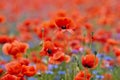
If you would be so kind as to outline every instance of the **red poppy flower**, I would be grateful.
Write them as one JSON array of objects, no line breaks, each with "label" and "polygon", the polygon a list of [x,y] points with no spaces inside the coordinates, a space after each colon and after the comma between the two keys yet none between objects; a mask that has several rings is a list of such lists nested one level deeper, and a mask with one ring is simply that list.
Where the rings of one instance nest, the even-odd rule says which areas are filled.
[{"label": "red poppy flower", "polygon": [[119,55],[116,59],[118,66],[120,66],[120,57]]},{"label": "red poppy flower", "polygon": [[32,20],[25,20],[23,23],[18,26],[18,30],[21,32],[28,32],[32,31],[33,26],[32,25]]},{"label": "red poppy flower", "polygon": [[81,71],[75,76],[74,80],[90,80],[92,76],[88,71]]},{"label": "red poppy flower", "polygon": [[18,54],[23,53],[21,54],[25,53],[28,48],[28,44],[17,41],[13,41],[15,42],[9,43],[4,44],[2,49],[5,54],[9,54],[15,56]]},{"label": "red poppy flower", "polygon": [[113,50],[115,54],[117,57],[120,56],[120,48],[116,47],[113,47]]},{"label": "red poppy flower", "polygon": [[31,23],[32,25],[32,20],[25,20],[23,23],[23,25],[27,27],[27,28],[30,27]]},{"label": "red poppy flower", "polygon": [[78,40],[74,40],[70,42],[70,45],[72,49],[79,50],[80,46],[81,47]]},{"label": "red poppy flower", "polygon": [[46,27],[44,26],[44,22],[43,24],[34,28],[34,31],[40,39],[42,39],[46,37],[47,37],[49,30],[48,26]]},{"label": "red poppy flower", "polygon": [[20,58],[19,60],[18,58],[18,62],[22,65],[29,65],[30,62],[29,59],[24,58]]},{"label": "red poppy flower", "polygon": [[0,44],[5,44],[3,43],[11,42],[15,40],[14,37],[10,37],[6,35],[0,35]]},{"label": "red poppy flower", "polygon": [[23,65],[22,68],[22,73],[27,76],[30,77],[34,75],[35,75],[36,71],[34,67],[32,66],[27,66]]},{"label": "red poppy flower", "polygon": [[0,68],[0,74],[2,74],[3,70],[3,69]]},{"label": "red poppy flower", "polygon": [[20,73],[16,75],[18,78],[18,80],[27,80],[23,77],[25,76],[21,73]]},{"label": "red poppy flower", "polygon": [[53,55],[57,50],[57,49],[51,41],[45,41],[44,44],[42,51],[40,53],[41,56],[53,56]]},{"label": "red poppy flower", "polygon": [[99,15],[100,11],[100,6],[96,5],[94,5],[90,7],[87,9],[88,16],[90,19],[95,17]]},{"label": "red poppy flower", "polygon": [[31,52],[31,61],[35,63],[38,63],[42,62],[40,58],[36,55],[36,52]]},{"label": "red poppy flower", "polygon": [[5,67],[6,67],[7,73],[15,75],[13,74],[19,74],[20,73],[22,68],[20,63],[14,61],[14,62],[7,63]]},{"label": "red poppy flower", "polygon": [[120,43],[116,40],[112,39],[107,39],[107,43],[113,46],[118,45]]},{"label": "red poppy flower", "polygon": [[54,55],[52,55],[54,56],[49,58],[49,62],[53,64],[59,64],[65,61],[65,62],[69,62],[70,60],[70,56],[66,55],[61,51],[56,52]]},{"label": "red poppy flower", "polygon": [[62,41],[54,40],[54,43],[55,47],[60,48],[58,49],[65,50],[67,47],[67,42],[66,41]]},{"label": "red poppy flower", "polygon": [[103,43],[107,41],[107,38],[108,40],[111,36],[111,32],[103,30],[104,29],[101,29],[96,32],[95,33],[93,37],[95,41],[98,41]]},{"label": "red poppy flower", "polygon": [[[54,22],[52,21],[46,21],[42,23],[40,23],[42,24],[36,27],[34,27],[34,31],[41,40],[42,38],[42,40],[52,36],[53,33],[56,28],[56,26]],[[51,32],[51,30],[52,30],[52,31]]]},{"label": "red poppy flower", "polygon": [[40,72],[44,72],[48,70],[48,69],[47,65],[41,62],[42,63],[37,63],[36,65],[36,69],[42,71]]},{"label": "red poppy flower", "polygon": [[4,16],[2,15],[0,15],[0,23],[4,23],[6,21]]},{"label": "red poppy flower", "polygon": [[14,75],[8,74],[7,74],[3,76],[0,80],[19,80],[19,78]]},{"label": "red poppy flower", "polygon": [[56,26],[54,22],[52,21],[48,21],[50,22],[47,22],[45,26],[49,26],[47,27],[53,30],[56,29]]},{"label": "red poppy flower", "polygon": [[59,27],[61,29],[73,29],[75,26],[73,22],[70,18],[64,17],[59,17],[55,19],[55,22],[58,28]]},{"label": "red poppy flower", "polygon": [[93,54],[88,54],[84,56],[82,56],[82,65],[87,68],[93,68],[97,66],[98,62],[98,58]]},{"label": "red poppy flower", "polygon": [[67,37],[64,32],[60,31],[57,31],[55,37],[56,39],[61,41],[67,39]]},{"label": "red poppy flower", "polygon": [[103,48],[102,49],[105,53],[109,53],[110,51],[110,45],[107,43],[105,43]]},{"label": "red poppy flower", "polygon": [[111,16],[110,14],[106,16],[102,15],[98,20],[98,24],[103,25],[110,25],[114,24],[115,20],[113,19],[115,19],[115,15],[112,14]]},{"label": "red poppy flower", "polygon": [[84,25],[87,30],[91,32],[93,29],[93,25],[89,23],[85,23]]}]

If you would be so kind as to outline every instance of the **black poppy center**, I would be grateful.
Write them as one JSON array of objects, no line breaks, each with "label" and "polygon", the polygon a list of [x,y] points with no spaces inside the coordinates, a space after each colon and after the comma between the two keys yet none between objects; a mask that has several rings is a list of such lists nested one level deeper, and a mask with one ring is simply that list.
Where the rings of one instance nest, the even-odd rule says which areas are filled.
[{"label": "black poppy center", "polygon": [[66,26],[65,25],[60,27],[63,29],[66,29]]},{"label": "black poppy center", "polygon": [[91,68],[92,68],[92,66],[88,64],[85,64],[84,67]]},{"label": "black poppy center", "polygon": [[47,51],[48,54],[51,54],[52,52],[51,48],[50,50],[49,48]]}]

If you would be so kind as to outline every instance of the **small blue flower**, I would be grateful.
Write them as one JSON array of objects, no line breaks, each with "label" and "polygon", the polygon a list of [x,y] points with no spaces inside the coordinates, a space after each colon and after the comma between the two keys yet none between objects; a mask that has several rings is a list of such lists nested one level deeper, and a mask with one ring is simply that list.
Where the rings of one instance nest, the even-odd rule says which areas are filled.
[{"label": "small blue flower", "polygon": [[109,56],[105,56],[104,59],[108,61],[112,60],[114,59]]},{"label": "small blue flower", "polygon": [[58,71],[58,74],[63,75],[65,74],[65,71]]},{"label": "small blue flower", "polygon": [[46,71],[46,74],[54,74],[54,72],[52,71]]},{"label": "small blue flower", "polygon": [[48,66],[48,70],[52,70],[58,68],[58,65],[54,65],[50,64]]},{"label": "small blue flower", "polygon": [[28,80],[38,80],[36,78],[30,77],[29,76]]},{"label": "small blue flower", "polygon": [[49,64],[48,66],[48,70],[52,70],[54,68],[52,64]]},{"label": "small blue flower", "polygon": [[0,56],[0,59],[6,61],[6,62],[10,61],[11,58],[8,56],[6,56],[2,53],[4,55]]},{"label": "small blue flower", "polygon": [[71,51],[73,54],[77,54],[79,51],[75,49],[74,49]]},{"label": "small blue flower", "polygon": [[58,67],[58,65],[54,65],[54,68],[57,69]]},{"label": "small blue flower", "polygon": [[99,71],[95,70],[91,72],[94,74],[98,74],[98,72]]},{"label": "small blue flower", "polygon": [[34,46],[34,44],[33,43],[29,41],[28,43],[30,48],[33,48]]},{"label": "small blue flower", "polygon": [[101,59],[102,59],[106,56],[104,54],[100,53],[96,55],[98,56],[97,57]]},{"label": "small blue flower", "polygon": [[105,77],[102,75],[96,75],[96,78],[99,79],[103,79]]}]

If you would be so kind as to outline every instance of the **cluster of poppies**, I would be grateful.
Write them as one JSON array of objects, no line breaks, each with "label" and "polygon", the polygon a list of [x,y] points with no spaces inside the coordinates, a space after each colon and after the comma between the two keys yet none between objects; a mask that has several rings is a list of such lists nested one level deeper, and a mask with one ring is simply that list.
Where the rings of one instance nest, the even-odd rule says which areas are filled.
[{"label": "cluster of poppies", "polygon": [[66,0],[20,0],[4,0],[0,2],[0,80],[120,80],[119,74],[120,68],[120,13],[120,9],[119,0],[70,0],[72,1]]}]

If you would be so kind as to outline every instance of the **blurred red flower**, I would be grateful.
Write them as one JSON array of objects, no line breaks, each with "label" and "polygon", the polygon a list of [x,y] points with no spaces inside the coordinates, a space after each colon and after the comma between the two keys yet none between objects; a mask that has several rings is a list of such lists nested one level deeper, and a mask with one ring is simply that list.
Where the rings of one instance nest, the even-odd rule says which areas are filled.
[{"label": "blurred red flower", "polygon": [[0,80],[19,80],[19,78],[14,75],[8,74],[7,74],[3,76]]},{"label": "blurred red flower", "polygon": [[7,54],[11,55],[15,57],[16,57],[18,53],[19,54],[23,53],[21,54],[25,53],[28,48],[29,47],[27,43],[19,42],[20,41],[15,41],[11,43],[8,43],[4,44],[2,49],[5,54]]},{"label": "blurred red flower", "polygon": [[3,70],[3,69],[0,68],[0,74],[2,74]]},{"label": "blurred red flower", "polygon": [[93,76],[87,71],[81,71],[75,76],[74,80],[91,80],[89,79]]},{"label": "blurred red flower", "polygon": [[21,72],[22,66],[21,64],[15,61],[8,63],[4,66],[6,67],[7,73],[14,75],[19,74]]},{"label": "blurred red flower", "polygon": [[0,16],[0,23],[4,23],[6,20],[5,16],[1,15]]},{"label": "blurred red flower", "polygon": [[33,66],[29,66],[23,65],[22,68],[22,73],[27,76],[30,77],[34,75],[35,75],[36,71],[36,70]]},{"label": "blurred red flower", "polygon": [[16,39],[14,37],[10,37],[6,35],[0,35],[0,44],[2,44],[14,41]]}]

